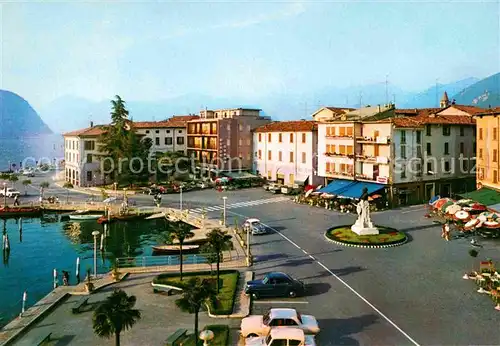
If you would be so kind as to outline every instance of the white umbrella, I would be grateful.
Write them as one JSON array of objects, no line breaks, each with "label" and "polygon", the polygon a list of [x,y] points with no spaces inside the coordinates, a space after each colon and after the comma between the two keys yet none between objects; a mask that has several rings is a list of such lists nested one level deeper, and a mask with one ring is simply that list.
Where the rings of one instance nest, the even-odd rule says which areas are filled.
[{"label": "white umbrella", "polygon": [[446,208],[446,213],[453,215],[459,211],[463,209],[462,208],[460,205],[456,204],[452,204]]},{"label": "white umbrella", "polygon": [[102,202],[105,203],[110,203],[116,201],[116,197],[110,197],[106,199]]}]

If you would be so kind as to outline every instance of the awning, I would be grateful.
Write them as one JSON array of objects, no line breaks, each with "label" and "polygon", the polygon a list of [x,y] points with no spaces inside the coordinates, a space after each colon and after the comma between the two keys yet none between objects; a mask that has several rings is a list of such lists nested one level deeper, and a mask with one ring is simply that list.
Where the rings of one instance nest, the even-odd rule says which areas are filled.
[{"label": "awning", "polygon": [[226,172],[222,173],[223,175],[233,179],[248,179],[257,178],[259,177],[255,175],[248,172],[243,172],[236,171],[238,172]]},{"label": "awning", "polygon": [[320,192],[332,194],[336,195],[340,197],[351,198],[360,198],[363,192],[363,188],[367,188],[368,196],[386,187],[382,184],[355,181],[343,180],[335,180],[326,187],[320,190]]},{"label": "awning", "polygon": [[461,197],[471,199],[484,205],[489,206],[500,203],[500,192],[486,187],[484,187],[478,190],[470,192],[471,193],[460,194]]}]

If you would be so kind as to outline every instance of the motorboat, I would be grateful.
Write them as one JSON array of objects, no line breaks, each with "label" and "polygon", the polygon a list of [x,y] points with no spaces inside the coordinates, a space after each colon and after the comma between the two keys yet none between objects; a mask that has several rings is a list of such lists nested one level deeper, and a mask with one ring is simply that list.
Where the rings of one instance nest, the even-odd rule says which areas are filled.
[{"label": "motorboat", "polygon": [[[152,246],[153,252],[155,254],[176,255],[180,254],[180,245],[158,245],[156,246]],[[182,253],[185,254],[194,254],[198,253],[200,245],[183,245],[182,248]]]},{"label": "motorboat", "polygon": [[86,211],[78,211],[73,213],[69,214],[69,219],[72,220],[80,221],[93,220],[97,220],[102,217],[103,217],[103,214],[97,214],[96,212]]}]

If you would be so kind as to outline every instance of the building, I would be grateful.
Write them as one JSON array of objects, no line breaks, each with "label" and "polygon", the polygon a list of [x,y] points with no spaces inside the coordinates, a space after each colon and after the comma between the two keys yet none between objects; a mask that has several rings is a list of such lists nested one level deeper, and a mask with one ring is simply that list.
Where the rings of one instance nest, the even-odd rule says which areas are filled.
[{"label": "building", "polygon": [[322,107],[314,113],[312,115],[313,120],[319,122],[338,119],[340,117],[345,114],[354,110],[356,110],[354,108],[350,108],[330,107]]},{"label": "building", "polygon": [[151,152],[181,152],[187,155],[187,122],[192,120],[199,119],[199,116],[193,115],[189,115],[185,116],[174,116],[164,121],[142,122],[133,122],[133,125],[139,135],[140,134],[151,139],[152,143]]},{"label": "building", "polygon": [[500,107],[497,107],[476,115],[477,137],[477,185],[478,189],[485,187],[495,190],[500,193],[500,137]]},{"label": "building", "polygon": [[300,120],[294,121],[273,122],[256,128],[253,135],[253,148],[255,158],[254,172],[270,180],[289,186],[319,183],[317,172],[317,122],[313,121]]},{"label": "building", "polygon": [[63,134],[64,138],[65,176],[65,181],[72,183],[75,186],[90,186],[101,185],[103,182],[100,172],[100,162],[95,158],[99,155],[98,144],[99,136],[103,134],[106,130],[106,126],[100,125],[95,125],[91,122],[89,127],[84,129],[78,130]]},{"label": "building", "polygon": [[236,108],[234,109],[202,110],[199,119],[189,121],[187,125],[187,150],[189,156],[193,156],[199,161],[202,166],[220,171],[245,170],[251,170],[253,166],[253,154],[252,131],[256,128],[269,122],[271,118],[259,115],[261,110],[257,109]]}]

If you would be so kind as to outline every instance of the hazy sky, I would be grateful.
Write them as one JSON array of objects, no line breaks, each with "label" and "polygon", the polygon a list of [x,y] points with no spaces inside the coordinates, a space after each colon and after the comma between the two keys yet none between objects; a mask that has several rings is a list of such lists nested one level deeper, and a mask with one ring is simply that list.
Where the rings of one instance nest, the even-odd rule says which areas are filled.
[{"label": "hazy sky", "polygon": [[27,99],[36,107],[42,107],[60,96],[71,95],[97,100],[108,99],[117,93],[129,100],[156,100],[188,93],[201,93],[216,96],[260,96],[275,93],[300,92],[331,86],[341,87],[382,82],[388,74],[390,83],[407,90],[418,90],[433,85],[437,78],[443,83],[471,76],[483,77],[500,71],[500,1],[430,1],[408,2],[402,1],[239,2],[235,1],[199,2],[118,2],[4,2],[0,5],[1,43],[0,88],[14,91]]}]

